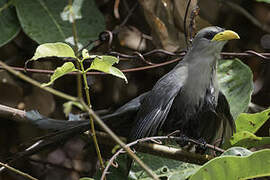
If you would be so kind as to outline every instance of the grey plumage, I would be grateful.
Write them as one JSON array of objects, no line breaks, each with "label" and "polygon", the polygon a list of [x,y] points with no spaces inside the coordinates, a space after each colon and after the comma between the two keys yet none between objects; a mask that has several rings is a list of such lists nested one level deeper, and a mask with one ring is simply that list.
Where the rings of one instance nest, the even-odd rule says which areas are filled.
[{"label": "grey plumage", "polygon": [[[165,75],[158,81],[150,92],[143,98],[132,128],[129,138],[130,141],[148,136],[156,135],[159,130],[168,133],[179,130],[186,136],[197,139],[202,138],[209,143],[213,141],[222,126],[224,131],[231,132],[227,135],[231,136],[235,127],[233,119],[231,115],[227,101],[224,95],[219,91],[218,86],[216,72],[217,60],[220,59],[220,53],[226,41],[212,41],[206,37],[208,36],[212,37],[216,34],[225,30],[218,27],[209,27],[202,30],[195,36],[192,47],[182,61],[177,64],[175,68]],[[221,97],[221,101],[217,100]]]}]

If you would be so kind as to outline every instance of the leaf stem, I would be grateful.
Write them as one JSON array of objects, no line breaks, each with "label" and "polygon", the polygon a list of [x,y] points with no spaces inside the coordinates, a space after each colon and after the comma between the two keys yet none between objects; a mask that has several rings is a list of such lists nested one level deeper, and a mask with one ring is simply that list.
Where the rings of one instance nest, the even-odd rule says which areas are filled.
[{"label": "leaf stem", "polygon": [[[91,130],[91,135],[92,135],[96,150],[97,154],[97,155],[101,166],[102,172],[105,168],[102,158],[98,143],[95,130],[94,121],[92,115],[90,115],[90,120],[89,118],[90,122]],[[86,96],[88,107],[91,108],[91,103],[89,91],[89,85],[88,87],[86,72],[83,65],[83,60],[80,61],[80,62],[82,74],[85,88],[84,87]]]}]

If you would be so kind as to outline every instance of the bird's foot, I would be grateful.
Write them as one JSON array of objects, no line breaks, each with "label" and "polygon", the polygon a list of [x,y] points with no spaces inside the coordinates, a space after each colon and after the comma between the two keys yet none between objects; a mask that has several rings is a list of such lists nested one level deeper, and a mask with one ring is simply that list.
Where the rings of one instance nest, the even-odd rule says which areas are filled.
[{"label": "bird's foot", "polygon": [[198,145],[196,148],[196,151],[194,152],[202,154],[205,153],[206,149],[207,151],[207,146],[205,145],[207,145],[206,141],[202,138],[201,137],[198,141],[199,144]]},{"label": "bird's foot", "polygon": [[180,134],[179,138],[177,138],[176,142],[182,147],[186,146],[189,142],[189,137],[185,136],[187,135],[181,134]]}]

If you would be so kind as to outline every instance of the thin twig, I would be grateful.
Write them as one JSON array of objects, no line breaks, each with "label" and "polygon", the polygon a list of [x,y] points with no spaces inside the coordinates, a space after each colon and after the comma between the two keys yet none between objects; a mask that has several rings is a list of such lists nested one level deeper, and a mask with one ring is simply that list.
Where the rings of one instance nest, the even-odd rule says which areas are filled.
[{"label": "thin twig", "polygon": [[115,18],[119,19],[120,17],[119,12],[119,8],[120,0],[115,0],[114,7],[114,14]]},{"label": "thin twig", "polygon": [[138,5],[138,1],[137,1],[128,12],[127,16],[126,17],[123,21],[119,26],[120,27],[118,27],[112,31],[114,31],[114,33],[118,33],[121,28],[125,25],[133,13],[135,9],[136,9]]},{"label": "thin twig", "polygon": [[187,48],[188,49],[189,49],[188,36],[187,27],[186,23],[187,23],[188,12],[190,5],[190,4],[192,0],[188,0],[187,6],[185,10],[184,21],[184,30],[185,40]]},{"label": "thin twig", "polygon": [[0,104],[0,116],[1,118],[5,118],[13,120],[17,122],[28,122],[28,121],[25,114],[26,114],[26,112],[21,110],[10,107]]},{"label": "thin twig", "polygon": [[39,82],[32,79],[17,71],[16,71],[4,63],[5,62],[0,61],[0,65],[5,69],[11,73],[16,76],[33,85],[38,87],[55,95],[65,99],[68,100],[73,101],[77,101],[77,98],[64,93],[56,90],[49,87],[45,87],[40,84]]},{"label": "thin twig", "polygon": [[0,165],[10,170],[15,173],[20,175],[26,178],[33,180],[37,180],[39,179],[35,178],[32,176],[19,170],[12,167],[8,165],[1,162],[0,161]]}]

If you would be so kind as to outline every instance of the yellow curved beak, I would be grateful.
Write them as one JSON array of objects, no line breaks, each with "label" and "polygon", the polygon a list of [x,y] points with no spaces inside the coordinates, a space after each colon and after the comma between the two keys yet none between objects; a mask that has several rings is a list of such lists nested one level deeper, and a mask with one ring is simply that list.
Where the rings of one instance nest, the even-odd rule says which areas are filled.
[{"label": "yellow curved beak", "polygon": [[223,31],[215,35],[211,41],[223,41],[235,39],[240,39],[239,35],[235,32],[230,30],[227,30]]}]

